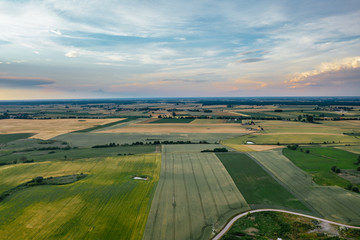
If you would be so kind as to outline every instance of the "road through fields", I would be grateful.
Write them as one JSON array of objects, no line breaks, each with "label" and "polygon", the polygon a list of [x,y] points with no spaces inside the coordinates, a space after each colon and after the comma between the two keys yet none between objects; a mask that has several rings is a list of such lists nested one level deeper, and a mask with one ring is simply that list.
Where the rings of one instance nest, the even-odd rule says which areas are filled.
[{"label": "road through fields", "polygon": [[219,240],[231,227],[237,220],[247,215],[247,214],[259,212],[280,212],[292,214],[296,215],[313,219],[331,224],[336,225],[343,227],[355,229],[360,229],[360,227],[343,224],[335,222],[320,218],[311,216],[309,215],[298,213],[290,211],[275,209],[256,209],[258,210],[253,210],[242,213],[232,218],[228,223],[216,236],[211,239],[214,240]]}]

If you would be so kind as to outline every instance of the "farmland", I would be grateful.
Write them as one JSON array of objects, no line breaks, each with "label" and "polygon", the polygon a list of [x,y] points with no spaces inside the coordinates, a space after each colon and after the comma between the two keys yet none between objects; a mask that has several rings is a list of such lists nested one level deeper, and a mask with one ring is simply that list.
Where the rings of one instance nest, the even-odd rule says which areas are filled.
[{"label": "farmland", "polygon": [[302,133],[304,134],[296,133],[290,133],[280,134],[260,134],[246,135],[231,139],[223,140],[224,144],[243,144],[249,141],[253,142],[257,144],[275,144],[273,145],[280,144],[305,144],[322,143],[326,142],[329,143],[356,143],[356,144],[360,143],[360,139],[350,136],[339,134],[324,134],[314,133],[316,134],[308,133],[310,134]]},{"label": "farmland", "polygon": [[31,144],[28,148],[14,152],[11,150],[9,150],[2,155],[0,151],[0,163],[12,163],[16,160],[19,164],[23,158],[36,162],[51,161],[71,161],[85,158],[100,157],[106,157],[122,155],[135,154],[152,153],[156,151],[156,146],[152,145],[130,146],[123,146],[107,148],[92,148],[88,149],[84,148],[77,148],[67,149],[61,148],[53,150],[46,150],[46,145],[44,150],[33,148],[35,144]]},{"label": "farmland", "polygon": [[[332,186],[336,185],[342,187],[346,187],[350,182],[347,181],[339,176],[334,172],[330,170],[333,166],[343,170],[346,169],[354,169],[358,166],[354,164],[357,160],[358,155],[353,153],[338,149],[330,147],[304,147],[302,153],[299,149],[295,150],[285,149],[283,151],[284,155],[288,158],[300,168],[304,170],[312,175],[315,182],[320,185],[325,185]],[[310,153],[306,153],[307,150]]]},{"label": "farmland", "polygon": [[300,211],[309,211],[296,197],[271,177],[265,170],[246,154],[234,153],[218,153],[217,155],[233,179],[240,192],[241,192],[252,209],[261,208],[273,208],[294,209]]},{"label": "farmland", "polygon": [[211,153],[174,153],[165,145],[163,151],[161,177],[154,197],[143,240],[152,239],[209,239],[212,233],[212,228],[219,230],[226,223],[228,218],[235,214],[249,209],[250,208],[221,163],[215,155]]},{"label": "farmland", "polygon": [[0,134],[0,144],[3,144],[20,139],[31,137],[34,134],[28,133],[19,133],[15,134]]},{"label": "farmland", "polygon": [[282,155],[281,151],[276,150],[265,152],[254,152],[250,154],[258,161],[280,181],[287,187],[290,192],[309,205],[321,216],[327,219],[339,222],[356,225],[360,225],[360,215],[358,214],[360,211],[360,195],[336,186],[319,186],[312,181],[312,176],[303,171]]},{"label": "farmland", "polygon": [[[86,178],[72,184],[57,186],[38,186],[18,192],[5,199],[0,205],[0,233],[2,239],[87,239],[97,239],[101,238],[112,239],[141,239],[149,210],[153,192],[159,177],[160,167],[160,154],[155,154],[133,156],[85,159],[72,162],[49,162],[15,165],[0,167],[1,192],[30,180],[37,176],[45,177],[83,173],[89,174]],[[138,181],[131,178],[136,175],[149,177],[149,181]]]},{"label": "farmland", "polygon": [[105,133],[127,133],[131,132],[136,133],[237,133],[241,134],[248,133],[250,132],[244,128],[241,124],[234,124],[228,123],[220,124],[222,123],[216,124],[198,124],[184,123],[186,124],[180,123],[159,123],[157,121],[146,124],[136,124],[125,126],[125,127],[108,130],[98,132]]},{"label": "farmland", "polygon": [[72,119],[49,119],[44,120],[26,119],[5,119],[1,120],[0,129],[0,134],[26,133],[31,133],[35,134],[33,138],[45,139],[49,139],[59,135],[78,130],[83,129],[113,122],[120,120],[118,119],[88,119],[84,120]]},{"label": "farmland", "polygon": [[207,141],[210,143],[214,143],[218,142],[222,139],[230,137],[236,137],[242,134],[230,133],[229,134],[223,133],[143,133],[135,132],[133,133],[70,133],[58,136],[52,139],[60,141],[64,141],[70,144],[70,146],[77,147],[91,147],[95,145],[103,144],[111,142],[122,144],[128,143],[129,144],[133,143],[137,141],[143,142],[158,141],[190,141],[192,142]]},{"label": "farmland", "polygon": [[[185,239],[211,239],[234,215],[253,209],[271,208],[290,210],[353,225],[360,225],[360,194],[344,189],[351,183],[353,187],[360,187],[360,172],[355,164],[360,150],[359,126],[360,108],[356,105],[346,106],[343,101],[305,99],[301,102],[285,99],[274,100],[270,99],[182,99],[151,99],[131,100],[109,100],[69,102],[17,103],[0,105],[0,196],[5,196],[0,202],[0,238],[9,239]],[[286,219],[261,216],[254,222],[251,217],[246,220],[258,225],[259,236],[271,236]],[[46,181],[74,178],[63,185],[43,184],[28,187],[21,187],[40,176]],[[211,153],[216,148],[229,150],[222,153]],[[336,165],[341,173],[334,173],[330,168]],[[298,144],[297,149],[292,151],[288,144]],[[335,101],[339,106],[328,106],[328,101]],[[313,116],[313,122],[308,120],[307,115]],[[242,232],[249,230],[239,227]],[[302,225],[307,220],[300,220]]]}]

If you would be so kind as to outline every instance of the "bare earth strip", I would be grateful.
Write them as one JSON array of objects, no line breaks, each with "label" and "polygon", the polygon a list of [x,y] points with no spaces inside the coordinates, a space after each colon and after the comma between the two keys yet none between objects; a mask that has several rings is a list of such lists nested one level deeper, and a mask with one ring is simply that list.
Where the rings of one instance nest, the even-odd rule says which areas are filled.
[{"label": "bare earth strip", "polygon": [[110,119],[60,119],[48,119],[44,120],[30,119],[10,119],[0,120],[0,134],[26,133],[37,133],[31,138],[45,139],[49,139],[59,135],[75,131],[109,123],[122,120],[122,118],[114,118]]},{"label": "bare earth strip", "polygon": [[105,131],[98,131],[104,133],[248,133],[250,132],[238,124],[169,124],[163,123],[165,124],[159,124],[153,123],[151,124],[135,124],[127,126],[122,128],[109,130]]},{"label": "bare earth strip", "polygon": [[240,214],[236,216],[228,222],[228,224],[211,240],[219,240],[231,227],[237,220],[243,217],[248,215],[249,213],[264,212],[280,212],[292,214],[317,220],[323,222],[329,223],[330,224],[337,225],[343,227],[355,229],[360,229],[360,227],[343,224],[335,222],[320,218],[315,217],[308,215],[303,214],[289,211],[276,209],[256,209],[258,210],[253,210],[246,212]]},{"label": "bare earth strip", "polygon": [[320,186],[314,183],[310,174],[305,172],[299,168],[288,159],[278,150],[271,150],[273,151],[248,153],[259,162],[267,169],[291,191],[297,197],[310,205],[315,211],[326,219],[353,225],[360,225],[360,195],[356,193],[348,191],[342,188],[335,186]]},{"label": "bare earth strip", "polygon": [[161,173],[159,183],[157,187],[146,226],[143,240],[180,239],[209,239],[212,235],[212,229],[220,230],[228,220],[234,215],[250,209],[248,205],[224,167],[217,157],[212,153],[179,153],[167,152],[166,145],[163,148]]}]

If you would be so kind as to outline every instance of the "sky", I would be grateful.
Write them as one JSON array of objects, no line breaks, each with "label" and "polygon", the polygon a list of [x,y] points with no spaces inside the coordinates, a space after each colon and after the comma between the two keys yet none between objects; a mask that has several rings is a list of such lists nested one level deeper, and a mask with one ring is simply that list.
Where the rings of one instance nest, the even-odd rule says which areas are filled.
[{"label": "sky", "polygon": [[190,97],[298,96],[360,96],[360,0],[311,0],[295,1],[275,0],[271,1],[215,0],[180,1],[164,0],[141,1],[101,0],[0,0],[0,100],[25,99],[106,98]]}]

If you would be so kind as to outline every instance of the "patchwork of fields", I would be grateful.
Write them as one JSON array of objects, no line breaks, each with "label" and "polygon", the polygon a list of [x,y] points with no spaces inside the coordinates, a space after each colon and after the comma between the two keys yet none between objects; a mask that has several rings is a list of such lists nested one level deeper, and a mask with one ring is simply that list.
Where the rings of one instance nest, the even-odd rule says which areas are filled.
[{"label": "patchwork of fields", "polygon": [[232,133],[70,133],[62,135],[52,138],[55,140],[68,142],[71,146],[76,147],[91,147],[95,145],[108,143],[113,142],[121,144],[125,144],[126,143],[130,144],[138,141],[142,142],[165,141],[189,141],[193,142],[206,141],[210,143],[214,143],[219,142],[223,139],[232,137],[236,137],[242,134]]},{"label": "patchwork of fields", "polygon": [[[110,158],[98,158],[79,160],[72,162],[46,162],[30,164],[19,164],[0,167],[0,193],[38,176],[48,177],[84,173],[89,174],[86,178],[72,184],[55,186],[37,186],[20,191],[6,198],[0,204],[0,239],[141,239],[150,207],[151,201],[160,172],[160,154],[148,154]],[[148,181],[132,180],[133,175],[150,177]]]},{"label": "patchwork of fields", "polygon": [[225,144],[243,144],[249,141],[253,142],[257,144],[266,144],[264,145],[271,144],[275,145],[278,144],[299,144],[322,143],[326,142],[331,143],[360,143],[360,139],[356,138],[356,137],[339,134],[330,134],[308,133],[310,134],[304,133],[303,134],[297,133],[285,133],[283,134],[258,134],[246,135],[231,139],[227,139],[222,142]]},{"label": "patchwork of fields", "polygon": [[122,120],[123,119],[117,118],[113,118],[109,119],[88,119],[84,120],[72,119],[59,119],[41,120],[31,119],[33,120],[19,119],[9,119],[1,120],[0,129],[0,134],[25,133],[31,133],[35,134],[33,138],[45,139],[49,139],[59,135],[74,131],[75,131],[109,123]]},{"label": "patchwork of fields", "polygon": [[[353,225],[360,225],[360,194],[343,189],[349,182],[328,170],[334,165],[342,169],[350,169],[357,172],[355,162],[360,152],[359,121],[323,121],[318,124],[294,121],[243,120],[234,118],[243,115],[258,117],[297,117],[303,107],[293,107],[283,112],[273,112],[276,106],[237,108],[225,105],[213,106],[211,111],[183,111],[190,115],[222,116],[218,119],[147,118],[152,109],[139,104],[143,109],[131,117],[104,119],[1,120],[0,133],[0,194],[38,176],[45,178],[85,173],[87,177],[66,185],[41,185],[17,191],[0,201],[0,239],[140,239],[147,240],[170,239],[209,239],[234,215],[251,209],[272,208],[291,210]],[[146,144],[154,141],[189,141],[194,144]],[[230,152],[217,154],[200,151],[226,147]],[[286,144],[302,144],[303,151],[277,148],[284,148]],[[170,115],[174,112],[162,109],[170,106],[165,105],[152,112]],[[340,149],[322,147],[330,144]],[[179,110],[190,106],[179,104]],[[121,114],[130,114],[130,110],[124,110]],[[256,144],[243,144],[250,140]],[[359,180],[359,175],[354,175],[355,181]],[[138,176],[141,180],[134,180],[133,176]],[[118,108],[113,107],[111,111],[116,112]],[[210,144],[198,144],[205,141]],[[308,143],[320,143],[315,146]],[[304,150],[311,150],[309,155]]]},{"label": "patchwork of fields", "polygon": [[[356,171],[354,170],[358,167],[354,163],[357,161],[358,155],[354,153],[349,152],[339,149],[331,147],[303,147],[303,151],[297,150],[284,149],[283,154],[299,167],[312,175],[313,179],[317,184],[322,185],[334,186],[335,185],[345,188],[351,182],[349,182],[332,171],[330,169],[334,166],[342,170],[347,169]],[[310,153],[306,153],[307,150]]]},{"label": "patchwork of fields", "polygon": [[257,163],[246,154],[236,153],[218,153],[217,155],[233,179],[240,192],[241,192],[252,209],[261,208],[271,208],[290,209],[310,213],[312,212],[291,193],[274,179]]},{"label": "patchwork of fields", "polygon": [[360,225],[360,195],[356,193],[351,192],[339,187],[326,187],[317,185],[312,181],[312,177],[293,164],[293,163],[281,154],[281,151],[275,150],[265,152],[255,152],[250,154],[265,167],[293,193],[297,197],[308,204],[321,216],[327,219],[343,223],[354,225]]},{"label": "patchwork of fields", "polygon": [[165,145],[163,151],[161,177],[153,201],[143,240],[154,239],[208,239],[211,237],[213,228],[218,231],[227,221],[234,214],[250,209],[245,200],[235,185],[233,181],[217,157],[212,153],[174,153]]}]

